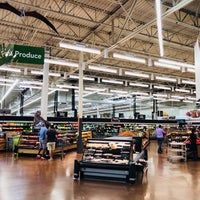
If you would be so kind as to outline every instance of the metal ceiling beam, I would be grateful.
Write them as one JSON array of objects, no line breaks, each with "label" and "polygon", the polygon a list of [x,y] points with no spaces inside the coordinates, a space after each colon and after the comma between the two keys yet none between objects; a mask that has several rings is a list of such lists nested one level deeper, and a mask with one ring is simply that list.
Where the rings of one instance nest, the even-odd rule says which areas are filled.
[{"label": "metal ceiling beam", "polygon": [[[114,44],[108,48],[108,51],[110,51],[116,48],[120,45],[136,36],[137,34],[141,32],[148,27],[156,23],[156,18],[151,21],[145,24],[140,26],[134,31],[130,34],[125,37]],[[182,0],[180,3],[166,11],[166,12],[162,14],[162,19],[166,18],[166,17],[180,9],[192,2],[195,0]],[[101,54],[96,56],[92,59],[87,62],[86,64],[89,64],[93,62],[104,55],[103,54],[102,52]]]}]

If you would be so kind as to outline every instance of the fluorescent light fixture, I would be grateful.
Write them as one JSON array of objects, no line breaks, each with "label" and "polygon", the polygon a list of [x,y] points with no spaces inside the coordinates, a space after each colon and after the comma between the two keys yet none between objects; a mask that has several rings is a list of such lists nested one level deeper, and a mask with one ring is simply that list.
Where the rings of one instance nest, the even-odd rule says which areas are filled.
[{"label": "fluorescent light fixture", "polygon": [[80,88],[78,86],[64,85],[58,85],[60,84],[56,85],[57,87],[62,88],[74,89],[78,90]]},{"label": "fluorescent light fixture", "polygon": [[130,94],[135,95],[139,95],[148,96],[150,94],[143,92],[133,92]]},{"label": "fluorescent light fixture", "polygon": [[167,97],[167,94],[153,94],[153,96],[160,97]]},{"label": "fluorescent light fixture", "polygon": [[184,99],[185,97],[173,95],[172,94],[171,98],[180,99]]},{"label": "fluorescent light fixture", "polygon": [[139,58],[129,55],[125,55],[117,53],[113,53],[113,57],[116,58],[117,58],[130,61],[136,62],[144,64],[146,64],[146,60],[143,58]]},{"label": "fluorescent light fixture", "polygon": [[139,95],[141,96],[137,96],[137,99],[144,100],[145,99],[149,99],[151,97],[149,96],[145,96]]},{"label": "fluorescent light fixture", "polygon": [[171,88],[170,87],[162,86],[158,86],[154,85],[153,87],[156,89],[170,90],[171,92]]},{"label": "fluorescent light fixture", "polygon": [[0,83],[0,86],[12,86],[12,84],[4,83]]},{"label": "fluorescent light fixture", "polygon": [[[43,73],[44,72],[40,71],[31,70],[31,74],[38,75],[43,75]],[[60,77],[62,76],[60,75],[62,74],[58,73],[49,72],[49,76]]]},{"label": "fluorescent light fixture", "polygon": [[165,77],[160,76],[156,76],[156,79],[159,80],[163,81],[176,82],[177,80],[175,78]]},{"label": "fluorescent light fixture", "polygon": [[49,90],[57,91],[55,90],[60,91],[68,92],[69,90],[70,89],[57,88],[49,88]]},{"label": "fluorescent light fixture", "polygon": [[167,101],[180,102],[180,99],[176,99],[170,98],[172,99],[167,99]]},{"label": "fluorescent light fixture", "polygon": [[177,92],[190,93],[190,90],[182,89],[180,89],[176,88],[175,91]]},{"label": "fluorescent light fixture", "polygon": [[187,72],[194,73],[195,73],[195,69],[187,68]]},{"label": "fluorescent light fixture", "polygon": [[190,80],[182,80],[182,83],[185,84],[196,85],[196,83],[194,81]]},{"label": "fluorescent light fixture", "polygon": [[0,71],[6,71],[20,73],[21,71],[21,69],[11,68],[4,65],[3,65],[1,66],[0,67]]},{"label": "fluorescent light fixture", "polygon": [[99,71],[107,72],[112,73],[117,73],[117,70],[116,69],[112,69],[107,67],[97,66],[89,65],[88,68],[92,70]]},{"label": "fluorescent light fixture", "polygon": [[147,74],[135,72],[127,71],[125,71],[125,75],[135,76],[145,78],[149,78],[149,75]]},{"label": "fluorescent light fixture", "polygon": [[182,67],[195,68],[195,65],[190,64],[186,63],[180,62],[175,61],[166,59],[158,59],[159,62],[169,64],[178,66]]},{"label": "fluorescent light fixture", "polygon": [[194,103],[194,101],[187,100],[183,100],[184,103]]},{"label": "fluorescent light fixture", "polygon": [[60,77],[62,76],[60,75],[62,74],[58,73],[49,72],[49,76]]},{"label": "fluorescent light fixture", "polygon": [[31,85],[29,84],[39,85],[43,85],[43,83],[38,81],[21,81],[20,84],[26,84]]},{"label": "fluorescent light fixture", "polygon": [[102,79],[102,82],[105,83],[119,84],[123,85],[123,81],[112,80]]},{"label": "fluorescent light fixture", "polygon": [[95,88],[89,87],[85,87],[85,90],[94,91],[98,91],[96,92],[100,91],[98,92],[102,91],[102,92],[106,90],[105,88]]},{"label": "fluorescent light fixture", "polygon": [[148,84],[144,84],[136,83],[129,82],[130,87],[131,86],[140,87],[148,88],[150,86]]},{"label": "fluorescent light fixture", "polygon": [[[83,97],[86,97],[91,95],[95,95],[97,93],[94,91],[91,92],[85,91],[82,93],[84,94]],[[80,94],[79,93],[79,95],[80,95]]]},{"label": "fluorescent light fixture", "polygon": [[167,63],[157,62],[159,61],[154,61],[154,66],[156,66],[166,68],[178,70],[182,69],[180,68],[182,67],[172,65]]},{"label": "fluorescent light fixture", "polygon": [[[94,81],[96,79],[89,77],[83,77],[83,80]],[[79,76],[74,75],[70,75],[69,78],[75,79],[79,79]]]},{"label": "fluorescent light fixture", "polygon": [[124,94],[128,94],[128,92],[123,90],[111,90],[109,91],[113,93]]},{"label": "fluorescent light fixture", "polygon": [[162,11],[161,6],[161,0],[157,0],[155,1],[156,5],[156,10],[157,22],[158,38],[159,42],[160,54],[161,58],[164,54],[163,43],[162,26],[162,15],[161,11],[162,13],[161,9]]},{"label": "fluorescent light fixture", "polygon": [[104,92],[98,92],[99,95],[103,95],[112,96],[113,94],[112,93]]},{"label": "fluorescent light fixture", "polygon": [[45,58],[44,61],[45,63],[54,64],[66,66],[73,67],[79,67],[79,64],[78,63],[70,62],[63,60],[49,59]]},{"label": "fluorescent light fixture", "polygon": [[0,78],[0,82],[5,82],[3,83],[7,82],[10,83],[14,83],[16,81],[11,79]]},{"label": "fluorescent light fixture", "polygon": [[196,101],[196,98],[192,97],[185,97],[189,100]]},{"label": "fluorescent light fixture", "polygon": [[85,45],[77,45],[79,44],[75,45],[62,42],[60,42],[59,45],[60,47],[70,49],[84,52],[96,54],[101,54],[101,51],[93,48],[89,48],[84,46]]},{"label": "fluorescent light fixture", "polygon": [[31,74],[38,75],[43,75],[43,73],[44,72],[40,71],[31,70]]},{"label": "fluorescent light fixture", "polygon": [[37,89],[41,90],[43,88],[39,86],[29,85],[20,84],[20,86],[18,87],[23,88],[28,88]]},{"label": "fluorescent light fixture", "polygon": [[2,105],[3,100],[6,99],[6,98],[15,87],[18,83],[20,81],[18,79],[16,80],[15,81],[11,86],[6,92],[2,98],[1,96],[1,100],[0,102]]}]

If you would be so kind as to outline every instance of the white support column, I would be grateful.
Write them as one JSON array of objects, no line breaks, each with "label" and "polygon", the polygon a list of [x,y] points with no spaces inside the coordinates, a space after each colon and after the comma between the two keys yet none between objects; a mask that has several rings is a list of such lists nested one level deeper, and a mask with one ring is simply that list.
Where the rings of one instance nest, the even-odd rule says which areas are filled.
[{"label": "white support column", "polygon": [[83,126],[82,122],[83,110],[83,70],[85,66],[84,67],[83,56],[83,52],[80,52],[79,65],[79,92],[78,109],[78,125],[79,129],[78,131],[79,135],[78,133],[77,149],[77,153],[83,153],[83,149],[82,132]]},{"label": "white support column", "polygon": [[79,65],[79,95],[78,110],[78,114],[79,118],[82,118],[83,112],[83,66],[84,68],[83,59],[83,52],[80,52]]},{"label": "white support column", "polygon": [[46,62],[43,66],[43,81],[42,90],[41,105],[41,115],[45,120],[47,119],[48,105],[48,95],[49,79],[49,64],[47,63]]},{"label": "white support column", "polygon": [[200,98],[200,35],[197,39],[194,49],[195,65],[195,73],[196,89],[196,100],[199,100]]}]

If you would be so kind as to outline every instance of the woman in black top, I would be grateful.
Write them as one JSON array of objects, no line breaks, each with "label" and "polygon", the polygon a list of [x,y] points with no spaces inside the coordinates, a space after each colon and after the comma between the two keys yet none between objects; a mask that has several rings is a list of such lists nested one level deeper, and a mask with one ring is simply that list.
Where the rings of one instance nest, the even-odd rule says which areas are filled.
[{"label": "woman in black top", "polygon": [[192,131],[190,135],[190,145],[191,143],[190,149],[192,153],[193,159],[196,160],[198,159],[197,150],[197,142],[196,144],[197,137],[195,133],[196,129],[194,128],[192,128]]}]

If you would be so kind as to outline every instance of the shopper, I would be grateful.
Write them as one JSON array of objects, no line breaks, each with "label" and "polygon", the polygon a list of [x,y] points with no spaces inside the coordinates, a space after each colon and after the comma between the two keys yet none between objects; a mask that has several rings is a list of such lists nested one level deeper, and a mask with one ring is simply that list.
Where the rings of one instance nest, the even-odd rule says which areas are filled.
[{"label": "shopper", "polygon": [[57,133],[55,129],[55,126],[53,125],[51,125],[49,130],[48,130],[46,134],[47,148],[48,152],[49,150],[49,154],[50,158],[49,161],[53,160],[53,156],[55,149],[57,137]]},{"label": "shopper", "polygon": [[160,126],[156,129],[155,133],[157,138],[158,144],[158,151],[157,149],[158,153],[162,153],[163,152],[162,149],[162,144],[164,139],[165,131],[163,130],[161,125],[158,125]]},{"label": "shopper", "polygon": [[[46,122],[46,126],[41,127],[40,131],[39,132],[39,150],[37,156],[37,158],[41,158],[39,159],[44,160],[47,158],[45,158],[46,156],[46,147],[47,149],[46,140],[46,134],[48,130],[50,124],[48,123],[50,122]],[[40,154],[41,152],[41,156]]]},{"label": "shopper", "polygon": [[196,144],[197,140],[196,129],[194,126],[191,131],[190,138],[189,137],[190,143],[190,150],[192,154],[193,160],[197,160],[198,159],[197,146],[197,142]]}]

